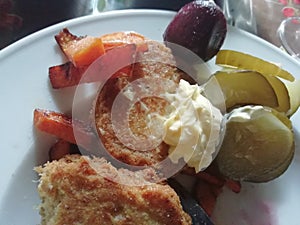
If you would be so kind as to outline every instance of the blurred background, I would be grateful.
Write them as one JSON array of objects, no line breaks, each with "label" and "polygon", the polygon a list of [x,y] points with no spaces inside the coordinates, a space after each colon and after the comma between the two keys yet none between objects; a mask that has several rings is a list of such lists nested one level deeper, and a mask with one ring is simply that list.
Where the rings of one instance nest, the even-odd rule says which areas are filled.
[{"label": "blurred background", "polygon": [[[153,9],[164,9],[176,11],[192,0],[50,0],[0,0],[0,49],[1,49],[29,34],[51,25],[70,19],[87,15],[100,13],[103,11],[126,9],[148,8]],[[223,10],[227,19],[229,24],[251,32],[278,46],[282,44],[278,38],[277,30],[281,22],[288,17],[300,15],[300,0],[214,0]],[[300,46],[295,38],[291,41],[297,42],[295,44]]]},{"label": "blurred background", "polygon": [[93,2],[90,0],[42,0],[0,0],[0,48],[4,47],[27,35],[39,30],[45,27],[52,25],[65,20],[90,14],[93,12]]},{"label": "blurred background", "polygon": [[60,22],[70,19],[87,15],[99,13],[102,11],[125,9],[132,8],[142,8],[167,9],[177,11],[182,6],[192,0],[50,0],[0,0],[0,49],[20,39],[25,36],[41,29]]}]

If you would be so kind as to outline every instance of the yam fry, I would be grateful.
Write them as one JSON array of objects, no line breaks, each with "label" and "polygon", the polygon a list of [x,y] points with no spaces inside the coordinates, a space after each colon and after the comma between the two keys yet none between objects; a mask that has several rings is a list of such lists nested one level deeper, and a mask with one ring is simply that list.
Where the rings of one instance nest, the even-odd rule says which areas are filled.
[{"label": "yam fry", "polygon": [[100,37],[103,43],[104,47],[105,50],[108,51],[116,47],[129,44],[136,44],[137,46],[137,51],[142,52],[144,52],[148,50],[148,46],[146,42],[145,43],[146,38],[142,35],[136,32],[130,31],[125,31],[121,32],[117,32],[106,34],[105,34]]},{"label": "yam fry", "polygon": [[209,167],[204,171],[198,172],[200,173],[195,173],[194,169],[190,168],[185,168],[182,172],[185,174],[195,177],[195,178],[206,182],[211,185],[214,185],[221,188],[225,186],[229,188],[232,191],[236,193],[239,193],[241,190],[241,183],[238,181],[237,181],[223,177],[218,171],[216,167],[213,166],[215,165],[212,165]]},{"label": "yam fry", "polygon": [[58,160],[66,155],[70,154],[71,151],[70,148],[71,143],[68,142],[62,139],[60,139],[53,145],[52,145],[49,151],[49,157],[50,161],[57,160]]},{"label": "yam fry", "polygon": [[127,75],[131,75],[131,74],[136,57],[136,50],[137,46],[134,44],[129,44],[123,46],[117,47],[109,51],[104,55],[98,59],[93,70],[95,70],[93,73],[89,74],[91,76],[86,76],[84,77],[83,82],[93,82],[115,77],[119,74],[118,71],[123,70],[121,71],[126,71],[129,67],[131,71],[127,71]]},{"label": "yam fry", "polygon": [[[119,32],[116,32],[102,35],[100,38],[102,41],[105,51],[111,50],[112,49],[116,47],[118,47],[129,44],[136,44],[137,46],[137,50],[143,52],[148,50],[147,44],[145,42],[146,38],[142,35],[136,32],[130,31],[123,31]],[[75,41],[79,41],[87,36],[77,36],[73,34],[66,28],[65,28],[58,33],[60,34],[55,35],[55,39],[61,50],[65,53],[65,51],[70,44]]]},{"label": "yam fry", "polygon": [[195,170],[192,168],[185,168],[182,172],[185,174],[189,175],[201,180],[205,181],[210,184],[212,184],[218,186],[223,186],[225,183],[225,179],[223,177],[219,176],[218,176],[213,173],[208,169],[204,171],[198,172],[200,173],[195,173]]},{"label": "yam fry", "polygon": [[[93,131],[89,126],[78,120],[74,120],[70,117],[62,113],[52,111],[48,110],[38,109],[34,109],[34,126],[39,130],[48,133],[71,143],[81,145],[79,146],[85,147],[90,146],[95,136]],[[74,136],[75,131],[77,134],[75,138],[75,134]]]},{"label": "yam fry", "polygon": [[56,41],[63,53],[65,53],[65,51],[70,43],[74,41],[78,41],[85,37],[86,36],[77,36],[71,33],[70,32],[67,28],[64,28],[63,30],[58,33],[60,34],[55,35],[55,39]]},{"label": "yam fry", "polygon": [[[124,65],[132,65],[135,59],[136,51],[136,44],[130,44],[123,46],[117,47],[101,56],[97,61],[97,73],[92,76],[86,76],[83,80],[82,78],[87,68],[88,67],[77,68],[70,62],[61,65],[55,66],[49,68],[49,77],[52,87],[56,89],[78,85],[80,83],[88,83],[92,82],[101,81],[106,76],[111,74],[115,74],[116,68],[120,68]],[[131,69],[125,73],[128,75],[130,75]]]},{"label": "yam fry", "polygon": [[98,58],[102,55],[105,54],[105,50],[101,39],[94,37],[88,36],[78,41],[76,41],[72,43],[66,48],[65,53],[65,54],[69,60],[73,63],[75,67],[79,67],[88,66],[92,63]]},{"label": "yam fry", "polygon": [[226,186],[232,191],[236,193],[239,193],[241,190],[241,183],[239,181],[235,181],[230,179],[226,179],[225,186]]},{"label": "yam fry", "polygon": [[210,184],[210,187],[212,192],[216,198],[216,201],[218,197],[223,191],[223,186],[219,186]]},{"label": "yam fry", "polygon": [[198,180],[197,184],[195,186],[195,195],[196,199],[200,206],[204,209],[208,216],[211,216],[213,212],[217,201],[217,197],[219,197],[215,194],[219,194],[221,188],[217,186],[213,185],[210,184],[205,181],[201,180]]},{"label": "yam fry", "polygon": [[74,66],[79,68],[83,66],[88,66],[99,57],[105,53],[105,50],[101,38],[97,37],[87,36],[81,36],[79,37],[70,33],[68,29],[64,28],[58,35],[55,35],[55,39],[59,46],[62,51],[65,55],[74,65]]},{"label": "yam fry", "polygon": [[223,186],[225,182],[225,180],[216,176],[210,174],[204,171],[200,171],[202,172],[197,173],[195,176],[200,179],[205,181],[210,184],[218,186]]},{"label": "yam fry", "polygon": [[79,84],[81,78],[85,71],[86,71],[87,67],[80,68],[76,68],[71,62],[68,62],[63,64],[50,67],[49,70],[49,76],[50,82],[53,88],[56,89],[73,86]]},{"label": "yam fry", "polygon": [[72,154],[79,154],[80,152],[77,145],[71,143],[65,140],[61,139],[58,140],[52,145],[49,151],[49,157],[50,161],[62,159],[65,155]]}]

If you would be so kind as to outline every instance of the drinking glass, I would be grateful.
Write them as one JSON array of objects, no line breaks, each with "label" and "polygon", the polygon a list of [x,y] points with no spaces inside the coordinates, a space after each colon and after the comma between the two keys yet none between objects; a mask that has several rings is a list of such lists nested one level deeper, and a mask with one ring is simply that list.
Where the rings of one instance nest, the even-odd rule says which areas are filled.
[{"label": "drinking glass", "polygon": [[281,48],[294,57],[300,60],[300,0],[238,0],[240,1],[232,0],[222,0],[222,8],[229,24],[250,32]]},{"label": "drinking glass", "polygon": [[300,17],[289,17],[284,20],[283,20],[278,29],[278,34],[282,47],[291,55],[296,58],[300,60]]}]

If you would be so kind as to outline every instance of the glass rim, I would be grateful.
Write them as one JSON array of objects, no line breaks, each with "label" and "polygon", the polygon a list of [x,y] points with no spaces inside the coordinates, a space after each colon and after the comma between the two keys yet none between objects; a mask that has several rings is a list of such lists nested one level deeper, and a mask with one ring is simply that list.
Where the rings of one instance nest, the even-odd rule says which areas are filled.
[{"label": "glass rim", "polygon": [[284,19],[280,24],[277,30],[277,34],[279,38],[280,43],[281,45],[284,49],[288,53],[292,56],[299,59],[300,61],[300,52],[296,53],[290,46],[288,42],[285,37],[285,31],[286,25],[295,20],[299,22],[299,26],[300,24],[300,18],[299,16],[295,16],[293,17],[289,17]]}]

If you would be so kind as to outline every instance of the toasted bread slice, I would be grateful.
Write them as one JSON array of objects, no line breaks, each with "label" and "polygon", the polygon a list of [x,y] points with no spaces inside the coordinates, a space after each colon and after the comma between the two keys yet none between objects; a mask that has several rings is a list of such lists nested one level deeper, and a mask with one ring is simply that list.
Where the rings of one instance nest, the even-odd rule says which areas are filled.
[{"label": "toasted bread slice", "polygon": [[[183,211],[179,198],[175,192],[171,187],[164,183],[158,184],[151,183],[140,186],[136,186],[137,182],[146,181],[146,177],[129,176],[133,172],[117,170],[103,158],[89,158],[85,156],[73,155],[68,155],[57,161],[49,162],[42,166],[35,168],[40,176],[40,182],[38,187],[38,191],[42,202],[40,206],[40,213],[42,217],[41,225],[60,225],[67,224],[90,225],[109,225],[116,224],[120,225],[124,224],[129,225],[133,224],[148,225],[154,224],[158,225],[162,224],[183,225],[191,224],[191,217]],[[124,178],[129,185],[122,185]]]}]

